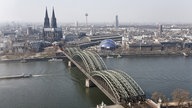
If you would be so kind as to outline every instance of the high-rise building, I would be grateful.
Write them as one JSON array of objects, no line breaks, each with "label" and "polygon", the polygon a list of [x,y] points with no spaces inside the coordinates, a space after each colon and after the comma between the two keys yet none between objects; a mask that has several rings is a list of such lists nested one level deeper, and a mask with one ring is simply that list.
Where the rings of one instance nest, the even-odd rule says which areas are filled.
[{"label": "high-rise building", "polygon": [[116,14],[115,21],[115,27],[118,28],[119,26],[118,14],[117,16]]},{"label": "high-rise building", "polygon": [[86,21],[86,26],[88,26],[88,13],[85,13]]},{"label": "high-rise building", "polygon": [[27,27],[27,35],[29,35],[33,34],[33,31],[32,27]]},{"label": "high-rise building", "polygon": [[43,39],[46,41],[52,42],[56,41],[60,41],[62,37],[62,28],[58,28],[57,25],[57,23],[55,15],[54,9],[53,7],[51,22],[51,27],[50,24],[48,15],[47,8],[46,9],[44,21],[43,35]]},{"label": "high-rise building", "polygon": [[75,23],[75,27],[78,27],[79,25],[77,20]]},{"label": "high-rise building", "polygon": [[163,28],[163,26],[161,25],[159,25],[159,32],[160,36],[162,36]]}]

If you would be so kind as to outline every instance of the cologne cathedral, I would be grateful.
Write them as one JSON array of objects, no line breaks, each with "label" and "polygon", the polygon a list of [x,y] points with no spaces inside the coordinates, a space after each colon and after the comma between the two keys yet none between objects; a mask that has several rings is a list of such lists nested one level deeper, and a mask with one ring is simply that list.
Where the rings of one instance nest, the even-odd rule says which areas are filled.
[{"label": "cologne cathedral", "polygon": [[54,10],[54,7],[52,12],[51,25],[50,23],[48,15],[47,8],[46,9],[44,21],[43,34],[43,39],[46,41],[52,42],[56,41],[60,41],[62,37],[62,28],[58,28],[57,25],[57,23]]}]

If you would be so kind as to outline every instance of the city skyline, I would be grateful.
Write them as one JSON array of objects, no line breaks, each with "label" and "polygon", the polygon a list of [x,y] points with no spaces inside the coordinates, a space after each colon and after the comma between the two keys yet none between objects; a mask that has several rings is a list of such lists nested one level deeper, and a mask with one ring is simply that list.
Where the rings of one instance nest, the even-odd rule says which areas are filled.
[{"label": "city skyline", "polygon": [[192,23],[192,14],[189,14],[192,9],[191,5],[192,1],[188,0],[177,1],[175,0],[144,0],[146,1],[136,0],[133,1],[129,0],[105,0],[103,1],[99,0],[95,1],[91,0],[54,0],[56,1],[48,0],[36,0],[30,1],[22,0],[1,0],[0,9],[0,22],[9,22],[13,21],[18,22],[43,22],[45,10],[47,6],[47,9],[50,16],[52,11],[53,6],[54,7],[57,18],[58,23],[74,22],[78,21],[80,23],[86,23],[85,13],[89,13],[88,19],[89,23],[97,22],[100,23],[115,23],[115,16],[118,15],[119,17],[119,23],[176,23]]}]

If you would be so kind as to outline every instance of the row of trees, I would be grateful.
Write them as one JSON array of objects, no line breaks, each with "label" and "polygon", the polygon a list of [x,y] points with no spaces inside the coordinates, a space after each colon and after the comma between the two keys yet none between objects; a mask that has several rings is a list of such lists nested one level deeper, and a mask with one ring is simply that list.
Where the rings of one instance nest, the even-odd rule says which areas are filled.
[{"label": "row of trees", "polygon": [[[189,102],[190,100],[190,94],[187,90],[181,89],[175,89],[171,94],[172,97],[172,102],[178,102],[178,106],[182,107],[182,103],[185,102]],[[160,98],[162,102],[163,103],[171,102],[171,100],[168,99],[170,98],[168,98],[163,94],[160,92],[154,92],[152,95],[151,99],[155,102],[157,102],[158,104]]]}]

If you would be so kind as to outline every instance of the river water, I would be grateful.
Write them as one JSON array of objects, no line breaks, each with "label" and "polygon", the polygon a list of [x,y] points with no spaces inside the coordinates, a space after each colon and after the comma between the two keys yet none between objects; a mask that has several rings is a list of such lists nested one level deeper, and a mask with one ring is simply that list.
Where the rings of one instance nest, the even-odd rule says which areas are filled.
[{"label": "river water", "polygon": [[[18,79],[4,80],[0,80],[0,108],[89,108],[94,107],[99,104],[103,101],[108,104],[112,104],[108,98],[97,88],[85,88],[84,83],[85,79],[83,74],[75,67],[69,69],[64,62],[56,62],[36,61],[38,62],[20,63],[0,63],[0,76],[20,74],[25,73],[29,73],[34,75],[34,77],[26,79]],[[136,57],[116,58],[104,59],[104,61],[107,65],[109,69],[113,69],[125,71],[127,73],[137,82],[146,93],[147,97],[151,97],[151,93],[155,91],[161,92],[169,97],[172,91],[177,88],[181,88],[190,91],[192,94],[192,57],[185,58],[176,56],[178,57]]]}]

